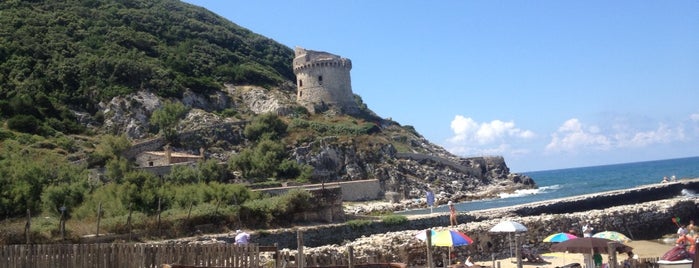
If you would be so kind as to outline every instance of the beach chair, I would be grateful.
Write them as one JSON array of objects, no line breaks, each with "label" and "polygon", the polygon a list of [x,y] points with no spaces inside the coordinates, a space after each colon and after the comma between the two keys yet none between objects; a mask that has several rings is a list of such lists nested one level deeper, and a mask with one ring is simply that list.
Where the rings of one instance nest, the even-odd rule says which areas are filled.
[{"label": "beach chair", "polygon": [[567,264],[562,266],[558,266],[555,268],[582,268],[582,266],[578,263],[569,263],[571,264]]},{"label": "beach chair", "polygon": [[527,262],[534,263],[548,263],[542,257],[535,249],[528,246],[523,246],[520,251],[523,260],[526,258]]}]

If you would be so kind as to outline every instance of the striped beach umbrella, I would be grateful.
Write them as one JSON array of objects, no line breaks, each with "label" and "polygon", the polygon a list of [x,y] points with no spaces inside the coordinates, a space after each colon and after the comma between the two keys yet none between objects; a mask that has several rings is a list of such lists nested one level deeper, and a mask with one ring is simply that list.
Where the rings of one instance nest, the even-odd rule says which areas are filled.
[{"label": "striped beach umbrella", "polygon": [[604,231],[602,232],[596,233],[591,237],[603,238],[607,239],[624,243],[632,241],[631,240],[631,239],[623,234],[615,231]]},{"label": "striped beach umbrella", "polygon": [[[459,231],[455,230],[443,230],[439,231],[431,230],[431,237],[432,245],[437,246],[460,246],[472,244],[473,240],[467,235]],[[426,240],[426,235],[425,231],[422,231],[415,236],[422,241]]]},{"label": "striped beach umbrella", "polygon": [[569,233],[561,232],[562,233],[557,233],[550,235],[543,239],[543,242],[561,242],[569,240],[578,238],[578,237],[574,235]]}]

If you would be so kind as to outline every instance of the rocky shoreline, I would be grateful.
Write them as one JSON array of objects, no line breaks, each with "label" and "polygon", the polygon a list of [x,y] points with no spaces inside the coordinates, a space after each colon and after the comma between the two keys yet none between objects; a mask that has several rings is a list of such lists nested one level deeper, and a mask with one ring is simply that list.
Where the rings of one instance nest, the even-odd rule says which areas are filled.
[{"label": "rocky shoreline", "polygon": [[[623,232],[633,239],[658,239],[663,234],[674,233],[677,228],[671,220],[674,216],[684,219],[697,219],[699,215],[699,200],[694,193],[699,192],[699,178],[672,183],[647,185],[634,188],[539,202],[503,208],[459,213],[459,225],[454,228],[468,234],[474,241],[473,245],[454,248],[452,252],[458,257],[472,256],[477,260],[508,257],[510,253],[508,235],[487,233],[489,229],[502,220],[515,220],[527,226],[529,230],[518,239],[541,252],[548,251],[549,244],[540,241],[547,235],[572,229],[580,230],[583,222],[589,222],[597,231],[612,230]],[[414,238],[416,233],[427,228],[448,229],[448,216],[442,213],[409,217],[409,222],[399,226],[389,226],[379,221],[360,227],[352,227],[345,224],[335,224],[260,231],[253,233],[253,241],[265,245],[276,244],[290,255],[296,254],[296,232],[303,232],[307,264],[327,265],[335,262],[348,254],[347,250],[350,245],[358,262],[402,262],[412,266],[424,265],[426,253],[424,243]],[[168,242],[173,243],[195,243],[203,241],[230,242],[230,235],[213,235]],[[449,249],[437,247],[434,252],[439,256]]]}]

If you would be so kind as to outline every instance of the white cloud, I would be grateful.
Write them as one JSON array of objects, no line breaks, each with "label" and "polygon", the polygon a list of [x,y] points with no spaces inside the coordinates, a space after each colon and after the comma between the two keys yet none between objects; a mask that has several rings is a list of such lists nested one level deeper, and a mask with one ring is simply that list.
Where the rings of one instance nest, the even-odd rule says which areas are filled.
[{"label": "white cloud", "polygon": [[568,120],[562,124],[556,132],[551,135],[552,139],[545,149],[550,152],[562,152],[560,151],[572,152],[591,149],[598,150],[608,150],[614,148],[643,147],[660,143],[668,143],[686,139],[683,127],[672,128],[662,123],[657,129],[644,131],[639,131],[634,129],[629,126],[614,126],[615,133],[605,134],[602,129],[594,125],[586,126],[576,118]]},{"label": "white cloud", "polygon": [[691,114],[690,117],[691,120],[695,122],[699,122],[699,113],[694,113],[696,114]]},{"label": "white cloud", "polygon": [[668,143],[673,141],[685,139],[685,135],[682,128],[678,128],[672,129],[662,123],[658,128],[659,129],[648,131],[635,133],[631,139],[625,140],[619,140],[619,147],[642,147],[653,144],[660,143]]},{"label": "white cloud", "polygon": [[551,142],[546,147],[546,151],[574,151],[581,147],[591,147],[602,150],[606,150],[610,147],[611,143],[610,139],[599,133],[600,131],[597,126],[590,126],[586,127],[576,118],[568,120],[561,125],[557,131],[558,132],[553,133]]},{"label": "white cloud", "polygon": [[491,144],[497,142],[501,142],[505,139],[510,138],[520,138],[527,139],[535,137],[535,133],[529,130],[524,130],[516,128],[514,122],[506,122],[499,120],[494,120],[490,122],[479,123],[472,119],[459,115],[457,115],[451,123],[451,128],[454,134],[452,138],[449,139],[450,142],[458,144],[463,143],[477,143],[482,145]]},{"label": "white cloud", "polygon": [[527,140],[536,137],[534,131],[520,129],[516,127],[513,121],[506,122],[499,120],[494,120],[490,122],[484,122],[480,123],[470,118],[458,115],[451,121],[451,128],[453,132],[453,136],[448,139],[449,145],[447,146],[449,151],[458,155],[520,155],[529,153],[528,149],[515,148],[509,143],[515,140]]}]

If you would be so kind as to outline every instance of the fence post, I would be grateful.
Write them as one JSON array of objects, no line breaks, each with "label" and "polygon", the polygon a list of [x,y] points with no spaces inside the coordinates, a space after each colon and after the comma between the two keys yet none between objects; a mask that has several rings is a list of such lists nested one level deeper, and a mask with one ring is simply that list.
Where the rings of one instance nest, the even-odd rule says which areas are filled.
[{"label": "fence post", "polygon": [[65,203],[64,205],[60,207],[61,215],[59,226],[62,241],[65,241],[65,227],[66,215],[65,217],[66,208]]},{"label": "fence post", "polygon": [[297,245],[298,251],[297,249],[298,254],[297,259],[297,267],[300,268],[304,268],[305,266],[305,256],[303,252],[303,233],[301,230],[297,230]]},{"label": "fence post", "polygon": [[157,222],[158,236],[161,237],[162,237],[161,222],[161,197],[158,197],[158,206],[157,211],[158,209],[157,218]]},{"label": "fence post", "polygon": [[434,268],[434,263],[432,253],[432,246],[431,229],[427,229],[426,231],[426,235],[427,253],[427,264],[429,268]]},{"label": "fence post", "polygon": [[348,246],[348,268],[353,268],[354,266],[354,251],[352,246]]},{"label": "fence post", "polygon": [[27,209],[27,220],[25,226],[25,232],[26,244],[29,245],[31,244],[31,238],[30,240],[31,230],[30,232],[31,224],[31,214],[30,209]]},{"label": "fence post", "polygon": [[99,233],[101,217],[102,213],[102,202],[99,202],[97,214],[97,224],[96,233],[96,237],[99,237]]},{"label": "fence post", "polygon": [[130,202],[128,206],[129,212],[127,219],[127,225],[129,233],[129,242],[133,241],[132,240],[132,222],[131,224],[132,216],[132,207],[133,203]]}]

